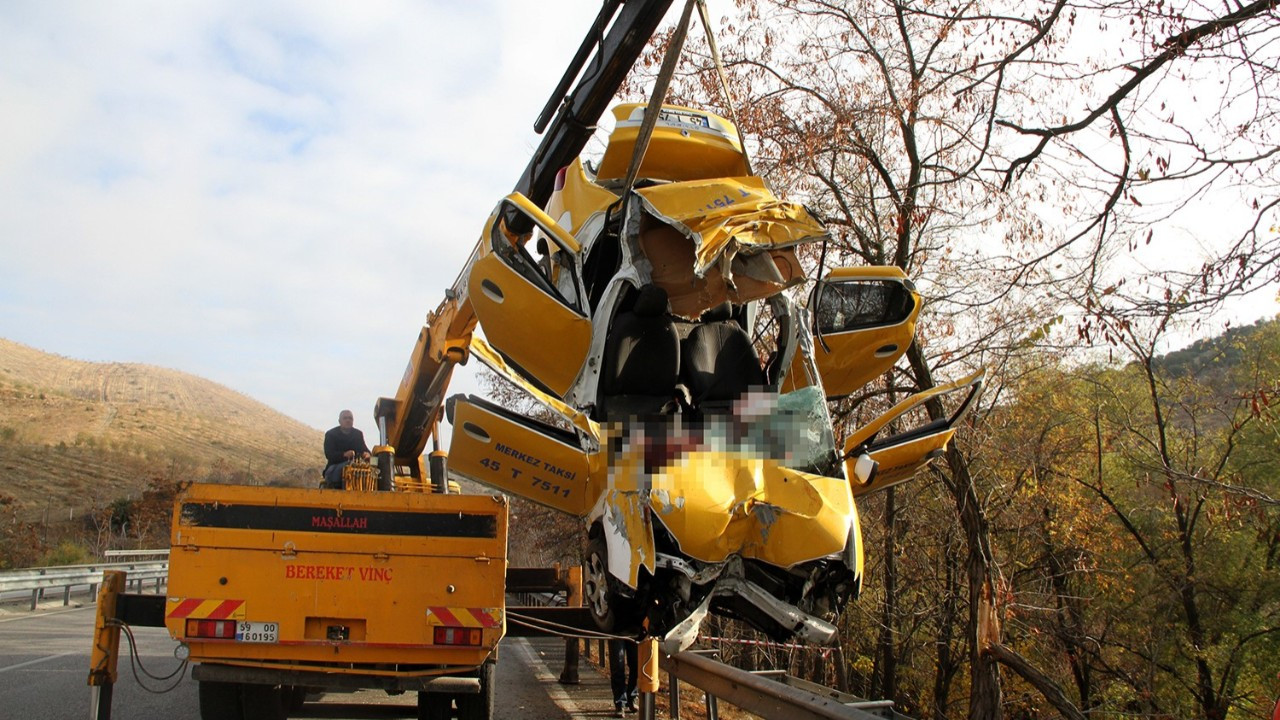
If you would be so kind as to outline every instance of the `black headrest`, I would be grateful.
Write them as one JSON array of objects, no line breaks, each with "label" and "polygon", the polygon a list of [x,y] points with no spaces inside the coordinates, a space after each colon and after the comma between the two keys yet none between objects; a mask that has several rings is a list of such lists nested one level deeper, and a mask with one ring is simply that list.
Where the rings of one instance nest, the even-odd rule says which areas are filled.
[{"label": "black headrest", "polygon": [[732,316],[732,305],[728,301],[704,311],[701,317],[701,321],[705,323],[718,322],[729,320]]},{"label": "black headrest", "polygon": [[632,311],[638,316],[645,317],[657,317],[665,314],[667,310],[668,293],[662,288],[654,284],[648,284],[641,287]]}]

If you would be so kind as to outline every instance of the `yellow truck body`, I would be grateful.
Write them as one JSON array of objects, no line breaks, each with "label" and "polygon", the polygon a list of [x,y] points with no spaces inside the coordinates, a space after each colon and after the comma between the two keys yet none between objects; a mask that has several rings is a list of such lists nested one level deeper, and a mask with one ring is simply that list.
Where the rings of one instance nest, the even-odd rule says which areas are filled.
[{"label": "yellow truck body", "polygon": [[504,604],[507,534],[507,501],[500,496],[344,491],[193,484],[180,495],[174,507],[170,576],[164,623],[173,637],[186,645],[193,661],[243,667],[399,678],[404,689],[415,688],[413,680],[474,670],[492,656],[505,630]]}]

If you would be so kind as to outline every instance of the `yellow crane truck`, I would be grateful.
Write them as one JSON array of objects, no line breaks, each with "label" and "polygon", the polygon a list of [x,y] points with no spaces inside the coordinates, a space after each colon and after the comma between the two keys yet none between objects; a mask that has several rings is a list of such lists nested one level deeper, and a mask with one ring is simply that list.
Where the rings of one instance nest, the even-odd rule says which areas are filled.
[{"label": "yellow crane truck", "polygon": [[[489,719],[492,715],[497,647],[506,630],[507,500],[501,495],[457,494],[446,479],[442,451],[422,457],[438,426],[453,366],[466,361],[474,317],[455,287],[424,329],[396,396],[377,401],[379,442],[362,478],[349,478],[344,490],[191,484],[180,493],[173,510],[169,583],[164,597],[122,594],[121,578],[104,580],[89,680],[96,718],[109,718],[120,624],[164,625],[194,666],[202,720],[279,720],[314,690],[378,688],[394,693],[417,692],[419,718]],[[546,201],[558,170],[577,156],[591,135],[589,124],[602,114],[670,5],[670,0],[606,0],[535,128],[544,137],[514,191]]]},{"label": "yellow crane truck", "polygon": [[174,507],[169,583],[163,621],[173,637],[182,643],[194,663],[202,720],[277,720],[303,701],[308,689],[380,688],[391,692],[418,691],[419,718],[450,718],[455,703],[459,719],[489,719],[493,708],[495,651],[504,631],[507,504],[502,496],[252,487],[196,484],[184,490]]}]

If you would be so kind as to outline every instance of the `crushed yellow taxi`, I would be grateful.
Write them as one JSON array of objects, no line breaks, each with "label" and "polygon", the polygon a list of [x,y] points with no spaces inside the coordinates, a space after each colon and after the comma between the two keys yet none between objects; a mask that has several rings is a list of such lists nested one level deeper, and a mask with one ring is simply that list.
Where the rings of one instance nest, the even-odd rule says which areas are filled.
[{"label": "crushed yellow taxi", "polygon": [[[597,623],[610,630],[648,629],[675,651],[690,644],[709,611],[739,618],[774,636],[827,644],[835,638],[835,619],[862,582],[862,549],[855,497],[909,478],[943,450],[980,391],[982,372],[908,399],[837,445],[826,400],[854,392],[892,367],[912,341],[922,298],[896,267],[838,268],[813,281],[804,274],[796,249],[827,238],[823,224],[801,205],[777,198],[765,180],[752,176],[735,127],[722,117],[690,108],[664,106],[645,131],[645,106],[629,104],[615,108],[616,127],[598,166],[579,159],[560,172],[551,201],[542,209],[515,193],[498,204],[459,283],[485,339],[470,337],[467,353],[528,392],[545,410],[538,418],[476,397],[453,396],[445,406],[453,427],[448,471],[583,518],[588,536],[584,593]],[[926,400],[949,396],[951,416],[888,435],[884,429]]]}]

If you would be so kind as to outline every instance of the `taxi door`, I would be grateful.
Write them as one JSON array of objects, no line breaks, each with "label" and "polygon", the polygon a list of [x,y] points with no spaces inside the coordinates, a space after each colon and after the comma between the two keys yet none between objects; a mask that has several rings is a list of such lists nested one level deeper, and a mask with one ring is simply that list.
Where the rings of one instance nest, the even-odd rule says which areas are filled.
[{"label": "taxi door", "polygon": [[[943,454],[959,423],[971,409],[980,395],[986,372],[985,368],[955,382],[930,389],[907,398],[870,423],[858,429],[846,439],[844,446],[845,468],[855,497],[882,489],[909,479],[933,459]],[[885,437],[878,437],[881,431],[934,398],[947,402],[958,397],[958,403],[949,416],[924,423]],[[874,462],[872,473],[858,472],[858,460]]]},{"label": "taxi door", "polygon": [[811,298],[812,330],[814,337],[814,356],[827,398],[841,397],[852,393],[891,368],[912,342],[921,303],[919,296],[901,269],[893,266],[870,266],[836,269],[817,285]]},{"label": "taxi door", "polygon": [[[522,389],[542,407],[519,412],[481,398],[458,395],[450,398],[446,404],[446,414],[452,426],[448,463],[449,475],[476,481],[573,515],[586,516],[604,489],[606,472],[604,456],[600,449],[600,427],[586,416],[524,380],[482,339],[472,338],[470,353],[499,375]],[[557,417],[561,422],[555,424],[547,421]]]},{"label": "taxi door", "polygon": [[523,378],[561,398],[572,385],[587,356],[591,339],[591,325],[584,299],[579,266],[579,246],[576,240],[521,194],[515,192],[502,200],[489,219],[482,240],[483,252],[472,265],[468,278],[468,296],[479,324],[488,341]]}]

